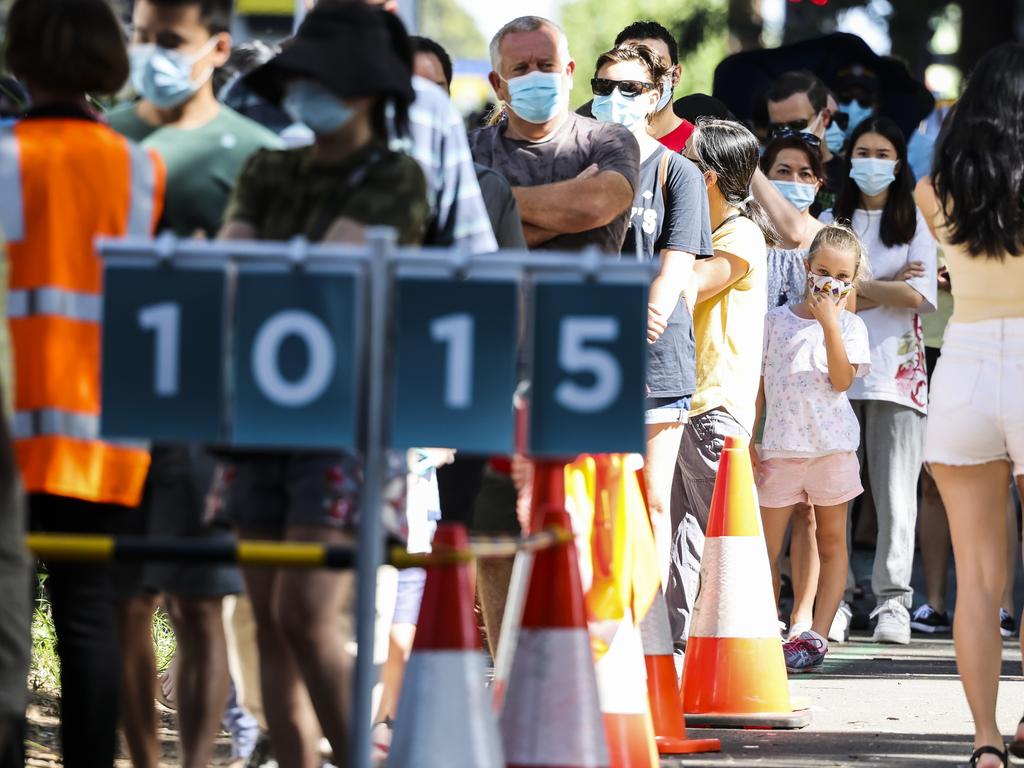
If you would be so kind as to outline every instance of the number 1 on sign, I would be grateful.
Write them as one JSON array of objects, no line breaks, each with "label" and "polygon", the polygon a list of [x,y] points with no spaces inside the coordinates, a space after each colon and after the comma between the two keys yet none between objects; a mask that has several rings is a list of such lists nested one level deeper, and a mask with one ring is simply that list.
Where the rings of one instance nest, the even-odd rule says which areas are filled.
[{"label": "number 1 on sign", "polygon": [[436,342],[446,344],[445,406],[457,410],[470,408],[472,401],[473,348],[475,323],[473,316],[466,313],[458,313],[437,318],[430,325],[431,338]]},{"label": "number 1 on sign", "polygon": [[155,336],[154,381],[154,390],[157,396],[170,398],[178,395],[179,387],[180,305],[169,302],[141,308],[138,313],[138,324],[144,330],[153,331]]}]

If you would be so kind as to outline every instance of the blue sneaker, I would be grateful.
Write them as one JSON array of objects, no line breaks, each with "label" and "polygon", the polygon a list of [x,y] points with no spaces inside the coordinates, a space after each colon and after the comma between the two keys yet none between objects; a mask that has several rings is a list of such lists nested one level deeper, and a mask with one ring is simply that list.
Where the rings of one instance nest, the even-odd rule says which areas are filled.
[{"label": "blue sneaker", "polygon": [[802,673],[821,671],[828,648],[827,642],[811,631],[807,631],[783,645],[784,657],[787,671],[791,673]]}]

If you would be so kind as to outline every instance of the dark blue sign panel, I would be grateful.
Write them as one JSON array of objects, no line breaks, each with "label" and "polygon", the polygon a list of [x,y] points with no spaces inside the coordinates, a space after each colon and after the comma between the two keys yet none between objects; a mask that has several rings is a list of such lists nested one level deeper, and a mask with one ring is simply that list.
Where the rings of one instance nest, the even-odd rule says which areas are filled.
[{"label": "dark blue sign panel", "polygon": [[210,268],[178,266],[171,268],[155,264],[114,260],[105,269],[102,369],[102,434],[109,438],[145,438],[162,441],[216,441],[222,437],[223,360],[224,356],[223,321],[226,276],[222,265]]},{"label": "dark blue sign panel", "polygon": [[530,454],[537,456],[568,457],[581,453],[644,453],[645,368],[647,353],[646,328],[648,284],[635,282],[590,284],[570,281],[546,280],[536,284],[532,334],[532,360],[529,431]]},{"label": "dark blue sign panel", "polygon": [[362,316],[361,281],[352,272],[311,268],[303,271],[251,266],[242,268],[238,276],[234,340],[233,384],[234,392],[231,426],[231,443],[240,446],[311,448],[352,448],[356,445],[358,384],[361,356],[360,332]]},{"label": "dark blue sign panel", "polygon": [[478,279],[457,282],[449,278],[406,277],[396,281],[395,312],[396,381],[392,408],[391,443],[393,447],[436,446],[454,448],[468,453],[507,454],[514,449],[514,418],[512,400],[516,384],[516,360],[518,288],[516,282]]}]

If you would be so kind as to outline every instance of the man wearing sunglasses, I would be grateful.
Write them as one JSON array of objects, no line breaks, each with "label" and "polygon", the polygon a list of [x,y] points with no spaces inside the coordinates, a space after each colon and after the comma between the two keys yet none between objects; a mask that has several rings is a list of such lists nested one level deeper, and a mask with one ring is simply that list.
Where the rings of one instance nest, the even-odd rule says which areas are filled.
[{"label": "man wearing sunglasses", "polygon": [[525,16],[508,23],[495,35],[490,48],[492,68],[489,79],[498,99],[508,107],[497,124],[475,131],[469,138],[475,161],[502,173],[512,185],[519,207],[527,243],[530,248],[576,251],[592,245],[607,253],[619,253],[625,238],[634,192],[639,183],[639,146],[627,128],[582,117],[569,110],[569,98],[575,68],[564,33],[556,24],[539,17]]}]

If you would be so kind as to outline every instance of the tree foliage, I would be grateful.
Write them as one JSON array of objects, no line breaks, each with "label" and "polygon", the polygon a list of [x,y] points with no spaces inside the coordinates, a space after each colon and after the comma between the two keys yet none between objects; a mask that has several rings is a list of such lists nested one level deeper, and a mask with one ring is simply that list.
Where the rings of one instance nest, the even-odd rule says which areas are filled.
[{"label": "tree foliage", "polygon": [[571,0],[562,7],[561,21],[569,40],[572,53],[577,63],[576,88],[573,95],[574,103],[578,105],[588,100],[591,95],[587,84],[592,76],[594,63],[599,55],[613,46],[616,34],[629,24],[638,20],[656,20],[672,31],[680,45],[680,58],[683,65],[683,75],[675,97],[695,92],[710,93],[714,68],[727,53],[727,0],[595,0]]},{"label": "tree foliage", "polygon": [[459,4],[458,0],[419,0],[419,18],[421,34],[434,40],[443,46],[453,59],[458,58],[482,59],[487,57],[487,42],[470,14]]}]

